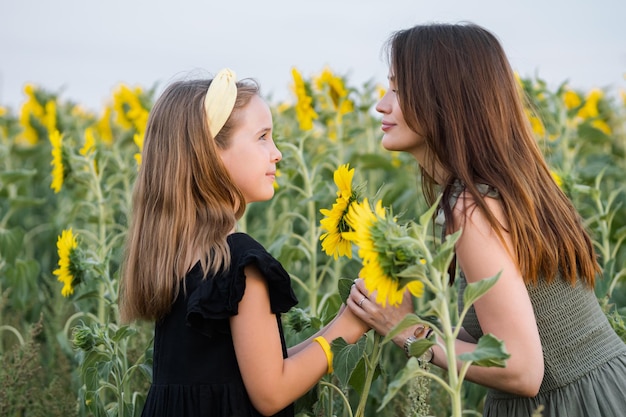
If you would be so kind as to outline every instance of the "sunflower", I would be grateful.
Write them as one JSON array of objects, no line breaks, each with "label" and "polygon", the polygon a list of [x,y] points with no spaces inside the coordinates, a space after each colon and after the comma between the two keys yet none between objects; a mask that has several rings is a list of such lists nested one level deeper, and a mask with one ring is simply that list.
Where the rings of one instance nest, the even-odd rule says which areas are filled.
[{"label": "sunflower", "polygon": [[376,204],[373,211],[367,199],[360,203],[356,202],[351,205],[345,219],[353,231],[344,233],[343,237],[359,246],[358,253],[363,265],[359,275],[364,279],[368,291],[376,293],[376,301],[384,305],[388,302],[392,305],[398,305],[402,300],[404,291],[408,289],[414,296],[419,297],[423,295],[424,285],[421,281],[413,279],[407,279],[403,277],[404,271],[417,268],[422,269],[426,267],[424,258],[420,256],[420,252],[412,243],[412,239],[408,236],[406,228],[399,225],[394,217],[388,215],[380,200]]},{"label": "sunflower", "polygon": [[297,120],[298,120],[300,129],[304,131],[311,130],[313,127],[313,121],[319,117],[315,111],[313,105],[313,98],[309,93],[310,87],[303,79],[301,74],[296,68],[292,68],[292,74],[294,82],[292,89],[296,96],[297,100],[295,107]]},{"label": "sunflower", "polygon": [[53,158],[51,164],[53,166],[51,187],[56,194],[61,190],[65,176],[65,170],[63,162],[62,140],[62,136],[57,129],[50,133],[49,139],[53,148],[51,152]]},{"label": "sunflower", "polygon": [[321,229],[326,232],[319,237],[322,242],[322,248],[327,255],[333,256],[336,261],[339,256],[343,256],[352,257],[351,242],[345,239],[342,234],[351,230],[345,220],[345,217],[351,204],[359,199],[357,193],[352,187],[352,182],[354,174],[354,168],[349,170],[349,164],[345,164],[340,166],[334,173],[334,181],[338,189],[336,200],[331,209],[321,209],[320,211],[325,217],[320,221]]},{"label": "sunflower", "polygon": [[142,161],[142,156],[144,140],[144,136],[137,133],[133,136],[134,143],[138,146],[139,152],[134,154],[134,157],[137,163],[138,167],[141,165]]},{"label": "sunflower", "polygon": [[74,293],[74,285],[81,281],[82,273],[77,260],[77,240],[71,228],[62,232],[57,241],[58,257],[59,255],[58,268],[52,273],[57,276],[58,281],[64,284],[61,292],[64,297],[67,297]]}]

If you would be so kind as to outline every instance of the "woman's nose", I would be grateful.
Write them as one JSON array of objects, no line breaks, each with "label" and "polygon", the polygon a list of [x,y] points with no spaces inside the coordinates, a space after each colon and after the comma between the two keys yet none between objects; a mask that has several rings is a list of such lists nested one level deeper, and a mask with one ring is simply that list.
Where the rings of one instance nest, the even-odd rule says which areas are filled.
[{"label": "woman's nose", "polygon": [[378,102],[375,107],[376,111],[383,114],[389,113],[389,107],[386,100],[387,96],[388,93],[385,93],[385,94]]}]

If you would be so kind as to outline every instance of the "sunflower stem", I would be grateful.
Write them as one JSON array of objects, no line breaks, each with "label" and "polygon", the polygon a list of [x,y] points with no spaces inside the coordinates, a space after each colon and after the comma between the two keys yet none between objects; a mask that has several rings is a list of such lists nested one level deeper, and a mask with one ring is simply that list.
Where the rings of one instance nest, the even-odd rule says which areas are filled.
[{"label": "sunflower stem", "polygon": [[462,381],[459,377],[457,366],[456,353],[456,335],[452,325],[451,317],[449,308],[448,291],[448,286],[445,280],[446,274],[436,270],[436,274],[435,284],[438,288],[436,299],[439,306],[438,310],[440,313],[441,328],[443,333],[448,370],[448,383],[451,390],[449,391],[451,403],[452,417],[462,417],[461,387]]},{"label": "sunflower stem", "polygon": [[363,388],[354,417],[364,417],[365,409],[371,386],[376,369],[381,356],[382,348],[381,342],[384,337],[374,332],[373,349],[372,347],[371,360],[367,355],[364,357],[366,366],[366,376]]}]

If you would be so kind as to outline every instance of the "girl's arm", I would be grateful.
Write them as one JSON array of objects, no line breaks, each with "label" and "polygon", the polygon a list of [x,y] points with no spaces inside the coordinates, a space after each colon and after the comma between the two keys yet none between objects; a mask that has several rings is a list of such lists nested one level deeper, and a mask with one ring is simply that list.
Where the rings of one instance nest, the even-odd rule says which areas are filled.
[{"label": "girl's arm", "polygon": [[[326,329],[332,326],[334,322],[340,318],[342,313],[345,308],[346,310],[346,305],[342,304],[339,311],[332,320],[328,323],[324,327],[308,338],[294,346],[288,348],[288,356],[290,357],[294,355],[300,351],[308,345],[312,341],[317,337],[323,335],[326,331]],[[366,329],[366,331],[370,329]]]},{"label": "girl's arm", "polygon": [[[230,319],[233,341],[238,362],[246,389],[255,408],[263,414],[270,415],[279,411],[303,395],[319,381],[327,373],[328,365],[326,356],[320,345],[313,341],[304,342],[293,356],[283,359],[281,343],[275,315],[270,311],[269,292],[267,283],[256,266],[249,266],[245,268],[246,280],[246,289],[239,306],[239,313]],[[355,343],[368,328],[363,322],[353,315],[350,309],[346,309],[323,330],[322,334],[329,343],[341,336],[349,343]]]}]

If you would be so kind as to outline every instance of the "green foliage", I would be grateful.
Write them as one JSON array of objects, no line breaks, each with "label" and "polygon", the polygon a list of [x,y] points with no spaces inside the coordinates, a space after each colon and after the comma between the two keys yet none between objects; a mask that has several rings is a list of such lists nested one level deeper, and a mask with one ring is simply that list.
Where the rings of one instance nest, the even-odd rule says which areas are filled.
[{"label": "green foliage", "polygon": [[[139,150],[134,136],[141,138],[154,90],[121,88],[113,97],[113,104],[97,115],[42,89],[29,86],[21,114],[0,108],[0,415],[26,415],[131,416],[140,413],[150,379],[152,326],[147,325],[120,326],[117,310],[117,283]],[[437,243],[431,221],[433,212],[422,200],[419,173],[411,156],[384,151],[380,144],[380,119],[372,109],[380,94],[374,82],[352,87],[344,77],[328,74],[304,81],[317,117],[309,130],[302,130],[293,104],[271,103],[275,139],[283,154],[275,197],[270,201],[250,205],[239,227],[261,241],[290,273],[300,305],[283,317],[289,346],[307,338],[335,316],[361,266],[356,259],[331,259],[320,249],[320,209],[330,207],[335,198],[333,171],[345,162],[356,168],[357,183],[364,183],[363,194],[376,197],[401,218],[411,220],[408,235],[425,246],[419,250],[431,256],[427,264],[410,266],[402,271],[403,280],[437,276],[446,287],[432,285],[416,304],[416,312],[396,328],[418,322],[433,327],[439,338],[454,337],[453,328],[465,313],[456,310],[456,288],[448,288],[445,273],[453,254],[456,235]],[[626,205],[626,104],[604,91],[575,92],[565,84],[552,91],[542,79],[522,79],[521,86],[529,100],[529,118],[552,171],[588,226],[603,272],[594,289],[617,333],[626,341],[626,267]],[[305,415],[342,416],[450,415],[453,411],[450,389],[437,382],[451,385],[467,414],[480,413],[485,390],[468,382],[446,380],[450,376],[437,369],[426,369],[371,331],[357,345],[333,342],[335,374],[328,376],[297,403],[298,410]],[[78,237],[82,280],[75,282],[74,295],[61,297],[61,285],[52,273],[58,266],[57,237],[70,227]],[[502,345],[489,334],[480,339],[478,351],[462,359],[484,365],[501,366],[507,355]],[[49,136],[56,129],[62,134],[63,184],[58,194],[50,188],[52,152]],[[495,282],[498,277],[468,286],[465,295],[466,309]],[[412,344],[412,354],[420,356],[430,341]],[[93,136],[93,147],[86,146]]]},{"label": "green foliage", "polygon": [[75,395],[63,388],[70,382],[69,365],[66,359],[62,357],[58,357],[54,367],[44,368],[41,364],[41,341],[36,340],[42,333],[42,319],[32,326],[27,339],[24,344],[16,344],[0,358],[0,415],[8,417],[26,416],[31,417],[44,416],[55,417],[75,415],[76,405]]}]

